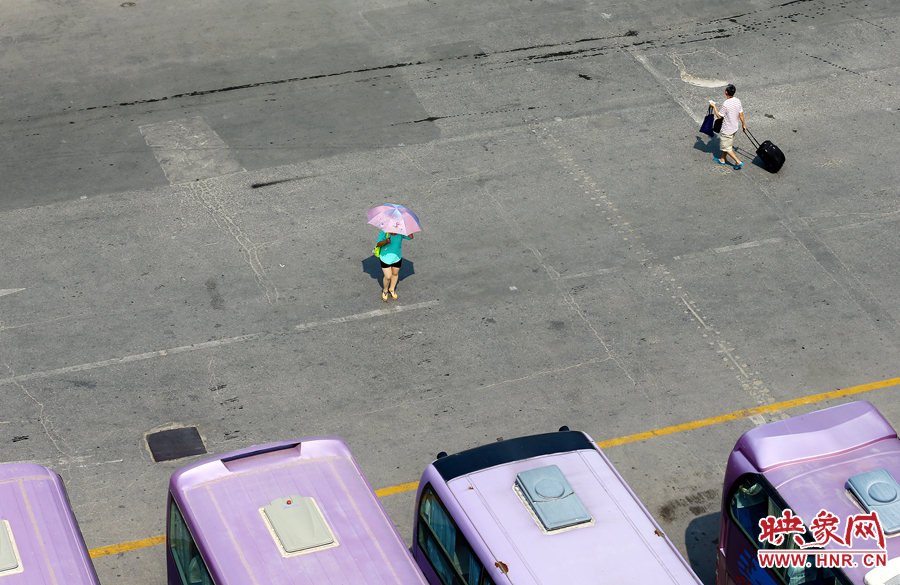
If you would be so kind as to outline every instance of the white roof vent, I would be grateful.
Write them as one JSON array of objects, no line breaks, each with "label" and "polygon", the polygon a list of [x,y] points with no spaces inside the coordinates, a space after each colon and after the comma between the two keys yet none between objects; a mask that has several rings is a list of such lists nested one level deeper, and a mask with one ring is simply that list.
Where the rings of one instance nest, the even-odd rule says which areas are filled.
[{"label": "white roof vent", "polygon": [[869,512],[877,511],[885,534],[892,534],[900,531],[900,486],[890,473],[885,469],[878,469],[849,477],[847,484],[849,488],[865,509]]},{"label": "white roof vent", "polygon": [[884,566],[875,568],[867,573],[864,578],[865,585],[900,585],[900,557],[889,560]]},{"label": "white roof vent", "polygon": [[0,521],[0,576],[9,574],[22,572],[23,570],[20,557],[12,533],[11,527],[7,519]]},{"label": "white roof vent", "polygon": [[336,539],[313,498],[296,495],[275,500],[259,510],[272,533],[284,556],[291,556],[338,546]]},{"label": "white roof vent", "polygon": [[515,486],[525,502],[539,521],[545,531],[550,532],[591,522],[591,516],[560,469],[555,464],[523,472],[517,475]]}]

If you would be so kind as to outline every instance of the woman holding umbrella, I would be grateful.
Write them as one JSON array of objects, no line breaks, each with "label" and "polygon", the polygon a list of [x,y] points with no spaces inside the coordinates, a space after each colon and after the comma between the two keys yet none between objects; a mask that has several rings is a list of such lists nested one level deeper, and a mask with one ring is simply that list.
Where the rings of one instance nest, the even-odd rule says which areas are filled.
[{"label": "woman holding umbrella", "polygon": [[379,258],[384,275],[382,297],[383,301],[388,301],[388,293],[394,299],[398,298],[395,291],[402,262],[402,240],[407,239],[413,239],[413,233],[421,230],[418,218],[412,211],[400,205],[386,204],[372,209],[367,212],[368,223],[381,228],[376,245],[380,250]]},{"label": "woman holding umbrella", "polygon": [[398,298],[395,290],[398,280],[399,270],[402,263],[402,256],[401,252],[403,239],[414,239],[414,234],[406,235],[381,231],[379,234],[379,240],[375,247],[381,247],[380,258],[382,270],[384,275],[382,297],[384,301],[388,301],[388,293],[394,299]]}]

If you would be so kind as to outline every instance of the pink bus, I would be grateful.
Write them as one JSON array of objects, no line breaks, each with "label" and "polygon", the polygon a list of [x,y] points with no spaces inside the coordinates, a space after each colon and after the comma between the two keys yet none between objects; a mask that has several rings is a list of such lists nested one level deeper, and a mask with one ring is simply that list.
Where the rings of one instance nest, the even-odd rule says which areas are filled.
[{"label": "pink bus", "polygon": [[0,585],[99,585],[89,554],[72,511],[61,479],[53,470],[34,464],[17,463],[0,465]]},{"label": "pink bus", "polygon": [[564,428],[557,432],[500,441],[447,456],[444,452],[424,470],[417,494],[413,554],[431,585],[556,585],[610,583],[683,584],[698,585],[700,580],[589,435]]},{"label": "pink bus", "polygon": [[760,426],[745,433],[738,441],[729,457],[724,481],[717,567],[717,585],[836,585],[840,584],[881,585],[900,583],[900,484],[900,441],[894,427],[869,402],[854,402]]},{"label": "pink bus", "polygon": [[424,578],[346,444],[337,437],[316,437],[247,448],[186,466],[175,473],[170,480],[166,550],[169,585],[314,585],[337,584],[381,585],[426,585]]}]

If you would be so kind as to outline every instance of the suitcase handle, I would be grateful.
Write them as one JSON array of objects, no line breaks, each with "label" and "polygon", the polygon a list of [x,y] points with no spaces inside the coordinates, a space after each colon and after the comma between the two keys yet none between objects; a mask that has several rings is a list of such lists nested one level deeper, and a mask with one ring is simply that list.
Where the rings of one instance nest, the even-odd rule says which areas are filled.
[{"label": "suitcase handle", "polygon": [[751,142],[756,148],[760,148],[760,144],[747,129],[744,129],[744,133],[750,138]]}]

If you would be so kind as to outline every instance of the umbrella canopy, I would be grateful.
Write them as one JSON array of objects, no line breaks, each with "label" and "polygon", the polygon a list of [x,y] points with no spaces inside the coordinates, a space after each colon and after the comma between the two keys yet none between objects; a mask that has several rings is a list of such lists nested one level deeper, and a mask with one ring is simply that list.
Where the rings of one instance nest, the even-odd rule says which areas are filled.
[{"label": "umbrella canopy", "polygon": [[393,204],[388,203],[374,208],[367,211],[368,223],[390,233],[395,233],[408,236],[413,233],[421,230],[418,217],[410,210],[401,205]]}]

